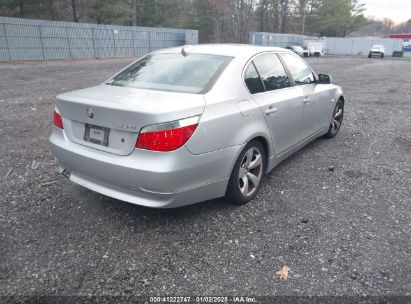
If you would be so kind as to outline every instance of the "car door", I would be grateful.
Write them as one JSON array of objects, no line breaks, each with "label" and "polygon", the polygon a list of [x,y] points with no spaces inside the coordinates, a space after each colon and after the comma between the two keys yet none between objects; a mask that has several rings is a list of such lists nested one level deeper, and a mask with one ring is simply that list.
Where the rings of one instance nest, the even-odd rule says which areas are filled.
[{"label": "car door", "polygon": [[330,117],[329,113],[330,103],[329,91],[327,90],[327,86],[316,84],[316,78],[313,72],[301,58],[290,53],[282,53],[279,54],[286,66],[296,86],[300,87],[302,91],[302,99],[301,101],[304,106],[302,134],[304,139],[309,137],[317,133],[329,124]]},{"label": "car door", "polygon": [[272,140],[274,146],[275,154],[280,155],[295,146],[301,139],[301,133],[303,114],[302,91],[301,87],[292,87],[288,76],[278,56],[274,53],[264,53],[253,58],[246,68],[244,76],[247,85],[254,100],[258,105],[262,111],[267,124],[270,130]]}]

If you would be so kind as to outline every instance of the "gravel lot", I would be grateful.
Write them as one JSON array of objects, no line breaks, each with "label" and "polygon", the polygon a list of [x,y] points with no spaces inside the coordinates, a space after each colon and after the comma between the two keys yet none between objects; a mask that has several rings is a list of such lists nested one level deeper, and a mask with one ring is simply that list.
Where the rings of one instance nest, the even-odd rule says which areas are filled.
[{"label": "gravel lot", "polygon": [[[255,201],[242,207],[231,206],[222,200],[215,200],[179,209],[157,210],[132,205],[97,194],[70,182],[58,174],[56,162],[50,154],[48,142],[54,98],[59,93],[98,84],[129,63],[131,59],[34,63],[0,63],[0,233],[0,295],[114,295],[120,293],[135,295],[304,295],[410,295],[411,291],[411,198],[411,59],[324,58],[306,60],[318,71],[333,74],[333,80],[345,89],[346,105],[345,121],[338,136],[331,140],[318,139],[284,162],[271,173]],[[279,280],[275,273],[285,265],[291,268],[287,282]]]}]

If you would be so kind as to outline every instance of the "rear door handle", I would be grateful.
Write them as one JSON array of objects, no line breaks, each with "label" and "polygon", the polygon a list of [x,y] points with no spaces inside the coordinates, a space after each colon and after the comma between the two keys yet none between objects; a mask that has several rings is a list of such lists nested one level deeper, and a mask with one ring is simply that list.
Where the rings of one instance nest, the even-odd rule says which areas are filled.
[{"label": "rear door handle", "polygon": [[306,97],[305,97],[303,101],[304,101],[304,104],[309,104],[311,100],[310,98]]},{"label": "rear door handle", "polygon": [[271,116],[277,112],[277,108],[271,107],[269,107],[265,112],[266,115]]}]

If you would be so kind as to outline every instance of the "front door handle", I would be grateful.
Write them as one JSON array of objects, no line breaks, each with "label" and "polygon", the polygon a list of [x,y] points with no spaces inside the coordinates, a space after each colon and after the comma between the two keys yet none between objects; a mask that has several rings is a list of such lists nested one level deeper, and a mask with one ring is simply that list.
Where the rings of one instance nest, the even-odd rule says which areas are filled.
[{"label": "front door handle", "polygon": [[303,101],[304,101],[304,104],[309,104],[311,101],[311,99],[307,97],[305,97]]},{"label": "front door handle", "polygon": [[277,108],[271,107],[269,107],[265,112],[266,115],[271,116],[277,112]]}]

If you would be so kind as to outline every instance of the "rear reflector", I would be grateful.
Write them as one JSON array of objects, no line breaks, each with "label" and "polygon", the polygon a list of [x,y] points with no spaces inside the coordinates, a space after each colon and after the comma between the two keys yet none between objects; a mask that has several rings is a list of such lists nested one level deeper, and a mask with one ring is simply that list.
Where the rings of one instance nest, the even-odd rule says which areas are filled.
[{"label": "rear reflector", "polygon": [[136,148],[163,152],[176,150],[185,144],[189,139],[197,128],[199,120],[199,116],[197,116],[182,120],[145,127],[141,130],[136,143]]},{"label": "rear reflector", "polygon": [[64,129],[62,118],[62,117],[58,109],[56,108],[58,107],[55,107],[53,117],[53,122],[54,126],[60,128],[60,129]]}]

